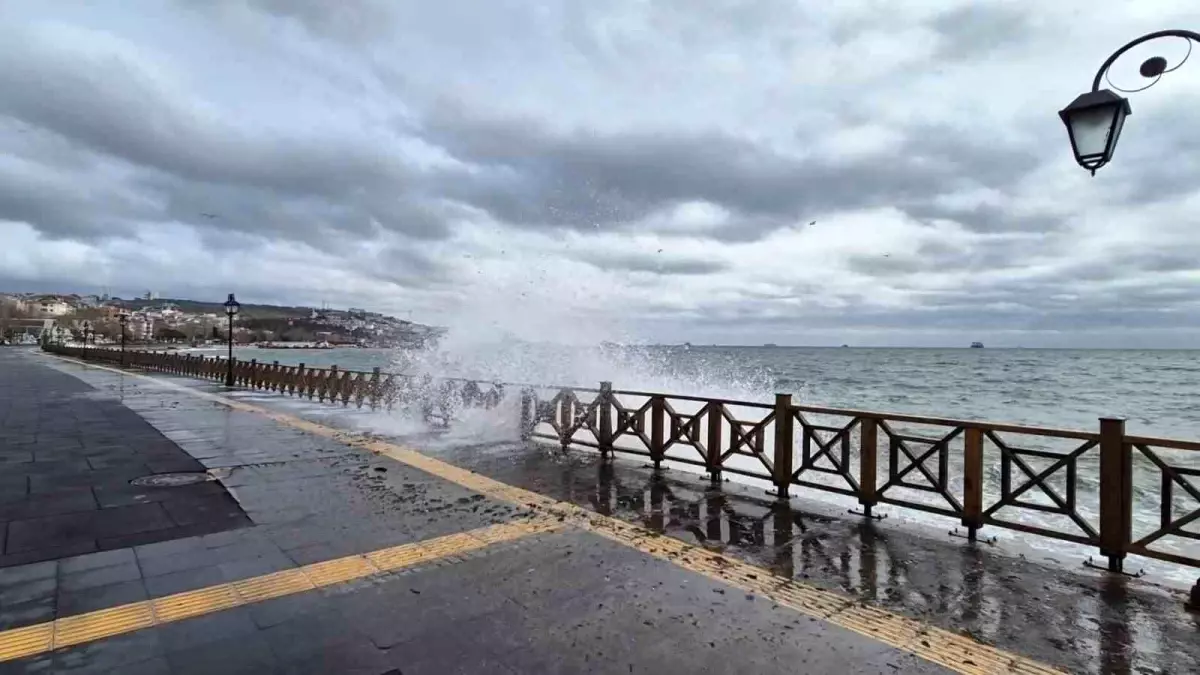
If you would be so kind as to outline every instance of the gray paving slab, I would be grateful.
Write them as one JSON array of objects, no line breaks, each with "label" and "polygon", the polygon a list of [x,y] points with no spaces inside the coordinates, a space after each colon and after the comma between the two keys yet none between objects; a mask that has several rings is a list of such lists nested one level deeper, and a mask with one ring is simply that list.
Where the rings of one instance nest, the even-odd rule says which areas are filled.
[{"label": "gray paving slab", "polygon": [[[201,464],[117,398],[20,350],[4,349],[0,351],[0,467],[0,533],[0,567],[19,565],[210,532],[252,524],[220,485],[210,484],[172,488],[134,489],[129,482],[134,478],[168,470],[201,470]],[[214,494],[225,495],[200,502],[195,496]]]}]

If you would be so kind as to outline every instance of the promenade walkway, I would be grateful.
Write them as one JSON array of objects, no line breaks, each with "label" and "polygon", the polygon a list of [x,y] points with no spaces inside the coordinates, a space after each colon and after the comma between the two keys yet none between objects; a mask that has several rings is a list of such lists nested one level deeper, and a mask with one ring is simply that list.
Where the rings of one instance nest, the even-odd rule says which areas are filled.
[{"label": "promenade walkway", "polygon": [[[809,567],[808,533],[830,553],[839,551],[838,523],[674,480],[572,459],[555,463],[538,449],[512,443],[470,447],[431,443],[428,453],[341,430],[271,401],[196,382],[84,367],[32,352],[0,351],[0,479],[3,483],[5,541],[0,566],[0,672],[299,672],[440,673],[835,672],[839,673],[1052,672],[1042,662],[983,645],[953,630],[951,605],[965,605],[985,620],[998,618],[991,603],[1038,602],[986,583],[999,574],[1013,574],[1024,595],[1032,570],[986,562],[935,565],[932,570],[960,569],[962,578],[927,576],[877,556],[872,561],[913,582],[880,584],[871,603],[837,578],[838,556]],[[1158,633],[1166,672],[1188,672],[1196,628],[1150,595],[1128,590],[1146,614],[1180,620],[1175,631]],[[1104,657],[1132,664],[1126,647],[1086,655],[1070,643],[1056,654],[1034,639],[1028,643],[1055,665],[1099,672]],[[189,486],[136,488],[127,481],[150,473],[200,471],[212,479]],[[939,555],[936,545],[923,555],[903,536],[880,531],[871,536],[926,562]],[[942,605],[916,606],[929,586],[960,584],[970,576],[983,583],[943,593]],[[1074,640],[1115,638],[1101,624],[1061,633]],[[1062,600],[1066,579],[1049,575],[1043,584],[1050,602]],[[36,527],[28,521],[69,515],[56,527]],[[108,512],[142,506],[134,516],[108,516]],[[1038,633],[1028,625],[1011,626],[1012,634]],[[861,572],[868,556],[862,547],[854,559]],[[126,501],[100,500],[122,490]],[[1020,647],[1010,634],[998,643]]]}]

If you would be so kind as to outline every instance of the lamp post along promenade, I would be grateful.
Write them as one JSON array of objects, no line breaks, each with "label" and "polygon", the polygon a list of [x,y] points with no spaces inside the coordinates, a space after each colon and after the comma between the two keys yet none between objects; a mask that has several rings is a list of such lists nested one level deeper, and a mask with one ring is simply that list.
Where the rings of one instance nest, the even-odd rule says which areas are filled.
[{"label": "lamp post along promenade", "polygon": [[1172,66],[1161,56],[1150,57],[1141,64],[1139,71],[1142,76],[1151,80],[1149,84],[1134,90],[1121,89],[1107,80],[1113,88],[1125,93],[1144,91],[1158,82],[1164,74],[1172,72],[1184,64],[1190,55],[1194,43],[1200,43],[1200,32],[1173,29],[1154,32],[1140,37],[1126,44],[1107,58],[1094,77],[1091,91],[1080,95],[1058,114],[1067,129],[1076,163],[1093,174],[1112,159],[1127,117],[1132,113],[1129,100],[1108,89],[1101,89],[1102,82],[1108,79],[1108,70],[1121,56],[1134,47],[1153,40],[1172,37],[1186,40],[1189,51],[1180,62]]},{"label": "lamp post along promenade", "polygon": [[126,338],[126,328],[128,321],[128,314],[122,312],[117,319],[120,327],[121,339],[121,358],[120,363],[123,368],[125,364]]},{"label": "lamp post along promenade", "polygon": [[234,386],[233,335],[233,325],[234,319],[240,308],[240,304],[235,298],[235,293],[229,293],[228,298],[224,305],[228,319],[227,343],[228,347],[226,373],[225,384],[228,388]]}]

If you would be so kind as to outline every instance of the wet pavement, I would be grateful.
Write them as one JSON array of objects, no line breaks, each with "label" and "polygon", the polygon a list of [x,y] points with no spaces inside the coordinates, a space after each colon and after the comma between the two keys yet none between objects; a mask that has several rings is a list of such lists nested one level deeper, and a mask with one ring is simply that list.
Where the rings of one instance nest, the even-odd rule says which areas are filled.
[{"label": "wet pavement", "polygon": [[[144,489],[129,482],[151,474],[204,471],[202,464],[137,414],[113,399],[96,395],[94,388],[72,376],[23,359],[13,350],[0,350],[0,568],[244,527],[252,524],[220,482],[203,482],[165,490]],[[90,584],[89,577],[68,580],[68,587]]]},{"label": "wet pavement", "polygon": [[[109,550],[0,568],[0,672],[181,672],[542,673],[735,672],[935,673],[948,671],[901,649],[815,618],[570,524],[497,535],[530,520],[531,510],[477,492],[394,459],[371,455],[336,438],[304,432],[266,417],[157,385],[143,378],[68,364],[34,352],[0,352],[0,384],[14,383],[0,444],[6,467],[36,464],[41,440],[74,434],[86,451],[90,425],[106,429],[109,450],[134,454],[158,433],[155,446],[197,463],[237,502],[237,514],[199,502],[175,514],[164,503],[192,487],[139,488],[137,504],[159,505],[172,519],[173,537],[111,543],[96,534],[93,544]],[[532,446],[502,445],[459,449],[466,458],[493,458],[495,474],[580,490],[574,500],[589,504],[588,471],[600,470],[583,460],[563,462]],[[59,475],[96,495],[136,476],[132,470],[96,483],[74,477],[101,469],[77,463]],[[632,498],[639,473],[619,465],[608,480],[616,502]],[[186,531],[215,518],[230,526],[221,531]],[[17,468],[28,497],[33,474]],[[149,466],[150,472],[175,471],[184,464]],[[198,390],[220,391],[209,383],[182,381]],[[53,423],[69,410],[72,425]],[[621,506],[612,512],[642,513],[637,508]]]},{"label": "wet pavement", "polygon": [[[1152,577],[1137,579],[1084,568],[1085,557],[1046,556],[1010,545],[972,544],[948,534],[948,528],[931,527],[894,517],[880,521],[848,515],[845,508],[798,496],[782,503],[752,487],[728,482],[713,486],[703,476],[671,470],[657,475],[636,459],[602,463],[597,453],[582,450],[560,451],[557,446],[507,441],[480,443],[445,438],[440,434],[396,434],[396,438],[442,460],[495,479],[587,508],[761,566],[780,576],[849,594],[871,605],[897,612],[1072,672],[1117,673],[1200,673],[1200,613],[1185,609],[1187,590],[1156,585]],[[285,398],[246,393],[256,403],[348,429],[371,428],[367,414],[328,407],[307,407]]]}]

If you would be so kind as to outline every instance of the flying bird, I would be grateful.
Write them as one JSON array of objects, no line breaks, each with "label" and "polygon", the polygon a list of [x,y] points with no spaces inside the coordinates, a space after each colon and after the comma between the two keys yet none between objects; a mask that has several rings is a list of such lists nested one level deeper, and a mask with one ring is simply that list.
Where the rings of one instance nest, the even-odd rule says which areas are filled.
[{"label": "flying bird", "polygon": [[206,218],[213,219],[219,217],[215,214],[207,213],[201,213],[200,215]]}]

